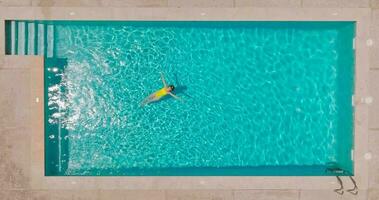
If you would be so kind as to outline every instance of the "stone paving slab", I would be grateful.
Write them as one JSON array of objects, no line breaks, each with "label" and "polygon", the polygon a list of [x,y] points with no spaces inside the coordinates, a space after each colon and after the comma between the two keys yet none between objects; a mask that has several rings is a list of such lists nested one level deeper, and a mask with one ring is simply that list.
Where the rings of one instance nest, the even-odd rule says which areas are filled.
[{"label": "stone paving slab", "polygon": [[277,199],[284,200],[299,200],[299,195],[300,195],[298,190],[238,190],[234,191],[234,200],[279,200]]},{"label": "stone paving slab", "polygon": [[[65,190],[49,190],[51,191],[45,190],[33,190],[28,192],[28,197],[32,200],[101,200],[106,199],[104,198],[100,198],[99,191],[97,190],[83,190],[79,191]],[[110,200],[127,199],[129,199],[124,197],[120,198],[111,198],[114,197],[110,195],[106,198]]]},{"label": "stone paving slab", "polygon": [[[353,195],[349,193],[345,190],[344,194],[341,196],[340,197],[341,200],[367,200],[368,196],[368,191],[366,190],[359,190],[357,195]],[[348,189],[350,188],[345,188]]]},{"label": "stone paving slab", "polygon": [[29,154],[30,146],[30,137],[28,137],[27,129],[23,128],[14,128],[10,129],[4,129],[0,130],[0,189],[29,189],[30,165],[30,158]]},{"label": "stone paving slab", "polygon": [[369,81],[369,93],[370,95],[373,99],[373,101],[371,105],[369,105],[370,109],[369,110],[369,128],[374,129],[379,129],[379,69],[377,70],[370,70]]},{"label": "stone paving slab", "polygon": [[163,7],[167,6],[194,7],[228,7],[243,6],[266,7],[329,7],[351,7],[360,8],[365,7],[379,8],[379,0],[305,0],[235,0],[161,0],[2,0],[0,2],[0,6],[22,6],[61,7],[70,7],[77,6],[84,7],[107,6],[111,6],[115,7],[119,6],[132,7],[132,6],[139,7]]},{"label": "stone paving slab", "polygon": [[164,7],[168,6],[168,0],[103,0],[103,6],[110,6],[117,7],[121,6],[130,7]]},{"label": "stone paving slab", "polygon": [[362,8],[366,8],[370,7],[370,0],[302,0],[303,3],[302,4],[303,7],[323,7],[327,8],[334,7],[349,7]]},{"label": "stone paving slab", "polygon": [[248,6],[255,7],[301,7],[302,5],[302,0],[235,0],[235,6],[238,7],[244,7]]},{"label": "stone paving slab", "polygon": [[103,6],[103,0],[30,0],[33,7],[34,6],[50,7],[53,6],[83,6],[87,7],[96,6]]},{"label": "stone paving slab", "polygon": [[302,6],[305,7],[339,7],[340,5],[340,0],[303,0],[302,2]]},{"label": "stone paving slab", "polygon": [[101,190],[100,189],[98,198],[101,200],[116,199],[121,199],[140,200],[165,200],[166,196],[165,191],[161,190]]},{"label": "stone paving slab", "polygon": [[193,0],[189,1],[187,0],[168,0],[168,6],[171,7],[234,7],[234,0]]},{"label": "stone paving slab", "polygon": [[300,191],[299,200],[332,200],[341,199],[341,196],[333,191],[331,190],[302,190]]},{"label": "stone paving slab", "polygon": [[370,48],[370,68],[372,68],[379,69],[379,27],[379,10],[373,10],[372,13],[372,21],[370,29],[371,35],[370,33],[370,37],[373,41],[373,45]]},{"label": "stone paving slab", "polygon": [[31,0],[1,0],[0,2],[0,6],[5,6],[3,7],[12,6],[30,6],[32,5]]},{"label": "stone paving slab", "polygon": [[373,9],[378,9],[379,7],[379,0],[371,0],[370,3],[370,7]]},{"label": "stone paving slab", "polygon": [[370,0],[340,0],[340,7],[344,7],[357,8],[365,8],[370,7]]},{"label": "stone paving slab", "polygon": [[29,196],[27,191],[23,190],[1,190],[0,188],[0,199],[3,200],[29,200]]},{"label": "stone paving slab", "polygon": [[[0,34],[0,56],[6,55],[5,54],[5,34]],[[2,20],[0,20],[0,31],[1,33],[5,33],[5,22]],[[1,56],[0,58],[0,69],[1,67],[3,62],[3,58]]]},{"label": "stone paving slab", "polygon": [[359,190],[357,195],[350,194],[350,193],[345,190],[350,189],[352,188],[345,185],[344,184],[345,189],[344,190],[344,194],[340,195],[336,193],[332,190],[304,190],[300,191],[300,196],[299,200],[367,200],[368,198],[368,190]]},{"label": "stone paving slab", "polygon": [[29,85],[30,85],[30,74],[28,70],[12,70],[8,69],[0,68],[0,89],[1,93],[0,98],[0,127],[7,128],[21,127],[25,127],[29,125],[29,117],[30,113],[28,109],[29,97],[30,93],[31,93]]},{"label": "stone paving slab", "polygon": [[[27,72],[25,71],[30,70],[31,64],[31,63],[35,63],[39,61],[41,59],[37,56],[26,56],[22,58],[24,59],[19,59],[19,56],[11,55],[6,55],[6,58],[3,59],[2,66],[0,66],[0,70],[3,69],[11,69],[24,70],[23,72]],[[11,73],[14,73],[20,72],[22,71],[16,71],[16,70]]]},{"label": "stone paving slab", "polygon": [[30,197],[30,200],[166,200],[165,191],[143,190],[79,190],[81,191],[75,190],[33,190],[28,192],[28,196]]},{"label": "stone paving slab", "polygon": [[168,0],[31,0],[31,1],[32,6],[49,7],[100,7],[104,6],[111,7],[161,7],[168,6]]},{"label": "stone paving slab", "polygon": [[233,198],[233,194],[232,190],[167,190],[166,193],[166,200],[215,200],[213,199],[222,200],[232,200],[237,198]]},{"label": "stone paving slab", "polygon": [[379,130],[371,130],[369,134],[369,153],[371,153],[370,159],[369,162],[369,175],[370,173],[369,180],[369,188],[379,189],[379,142]]},{"label": "stone paving slab", "polygon": [[368,192],[368,200],[378,200],[379,198],[379,189],[370,189]]},{"label": "stone paving slab", "polygon": [[0,89],[1,93],[0,98],[0,178],[0,189],[25,189],[29,188],[30,166],[30,115],[30,96],[31,92],[30,83],[30,70],[26,67],[28,64],[28,59],[20,61],[16,68],[8,58],[3,61],[3,66],[0,67]]},{"label": "stone paving slab", "polygon": [[[137,7],[133,8],[127,7],[95,7],[91,8],[73,7],[6,7],[8,8],[0,7],[0,18],[4,19],[43,19],[66,20],[188,20],[192,21],[195,20],[224,20],[222,21],[235,20],[272,21],[316,21],[360,21],[357,26],[362,26],[366,23],[369,24],[371,19],[371,14],[369,9],[363,8],[356,9],[352,8],[304,8],[300,9],[290,8],[278,8],[274,7],[269,9],[265,8],[251,7],[223,8],[186,8],[167,7],[159,8],[147,8]],[[364,41],[368,39],[366,37]]]}]

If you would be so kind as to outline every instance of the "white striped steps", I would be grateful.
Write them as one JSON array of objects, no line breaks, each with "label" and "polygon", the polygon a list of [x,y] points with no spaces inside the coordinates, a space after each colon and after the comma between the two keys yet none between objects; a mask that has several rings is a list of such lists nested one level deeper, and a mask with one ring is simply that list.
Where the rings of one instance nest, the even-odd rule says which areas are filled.
[{"label": "white striped steps", "polygon": [[10,21],[10,41],[8,40],[11,44],[9,45],[10,49],[7,54],[14,55],[37,55],[44,56],[49,58],[54,56],[54,26],[52,25],[35,22],[21,21]]}]

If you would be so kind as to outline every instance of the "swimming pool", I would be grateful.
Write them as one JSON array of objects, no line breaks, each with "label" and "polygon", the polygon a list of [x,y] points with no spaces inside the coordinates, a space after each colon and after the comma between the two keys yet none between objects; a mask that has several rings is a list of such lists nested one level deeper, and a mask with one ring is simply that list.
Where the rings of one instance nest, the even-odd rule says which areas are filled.
[{"label": "swimming pool", "polygon": [[[45,55],[45,175],[337,175],[353,175],[352,147],[353,135],[353,109],[351,102],[354,86],[354,55],[353,42],[355,26],[354,22],[90,22],[56,21],[7,21],[7,54]],[[139,103],[148,95],[161,87],[160,72],[164,73],[168,82],[176,85],[176,94],[182,98],[183,102],[168,98],[142,108]]]}]

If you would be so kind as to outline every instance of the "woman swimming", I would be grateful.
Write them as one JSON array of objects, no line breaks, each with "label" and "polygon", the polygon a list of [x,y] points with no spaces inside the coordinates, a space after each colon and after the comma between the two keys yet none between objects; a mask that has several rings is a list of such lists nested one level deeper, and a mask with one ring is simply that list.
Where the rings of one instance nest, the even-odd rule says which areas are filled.
[{"label": "woman swimming", "polygon": [[153,93],[146,98],[141,102],[141,106],[143,106],[152,102],[158,101],[159,100],[163,97],[167,95],[170,95],[176,99],[181,100],[178,96],[175,95],[171,92],[176,88],[172,85],[167,85],[167,84],[164,78],[163,73],[161,73],[161,79],[164,87],[161,89]]}]

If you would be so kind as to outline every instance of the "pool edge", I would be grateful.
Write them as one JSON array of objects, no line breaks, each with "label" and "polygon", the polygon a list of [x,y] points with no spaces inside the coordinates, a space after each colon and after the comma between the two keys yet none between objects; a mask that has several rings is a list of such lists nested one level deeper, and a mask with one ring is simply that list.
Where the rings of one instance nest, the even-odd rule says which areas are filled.
[{"label": "pool edge", "polygon": [[[337,185],[334,177],[306,177],[280,177],[44,177],[43,141],[40,141],[43,136],[43,79],[39,71],[43,65],[43,61],[35,61],[42,64],[31,70],[31,83],[32,97],[38,97],[42,94],[40,103],[35,105],[31,100],[32,126],[31,165],[31,187],[37,189],[117,189],[121,188],[134,189],[149,189],[218,188],[222,189],[229,188],[280,189],[329,189]],[[224,20],[304,20],[357,21],[355,76],[355,99],[359,99],[368,95],[368,85],[369,57],[366,41],[369,37],[370,9],[345,9],[341,8],[325,9],[316,9],[312,8],[302,9],[228,8],[231,14],[227,15]],[[3,19],[81,19],[85,20],[102,19],[119,20],[123,19],[164,20],[173,19],[174,14],[185,10],[178,8],[140,8],[130,13],[126,12],[131,8],[104,8],[105,12],[96,14],[102,8],[97,8],[88,15],[82,15],[93,8],[47,8],[52,13],[47,13],[45,8],[22,8],[0,9],[2,25],[4,23]],[[368,165],[363,156],[368,149],[368,105],[358,104],[355,106],[354,127],[354,166],[357,183],[361,189],[368,189]],[[225,9],[205,8],[186,9],[182,17],[174,18],[178,20],[221,20],[221,16],[225,13]],[[25,58],[19,56],[13,60],[14,65]],[[4,39],[0,37],[0,45],[4,46]],[[5,56],[3,61],[8,62],[9,57]],[[82,14],[80,15],[70,15],[71,12]],[[2,57],[4,54],[3,49],[0,49]],[[173,13],[167,14],[168,9]],[[315,188],[316,183],[320,188]],[[117,11],[113,15],[111,11]],[[199,14],[207,13],[203,16]],[[276,16],[272,17],[274,12]],[[42,84],[41,88],[37,87]]]}]

